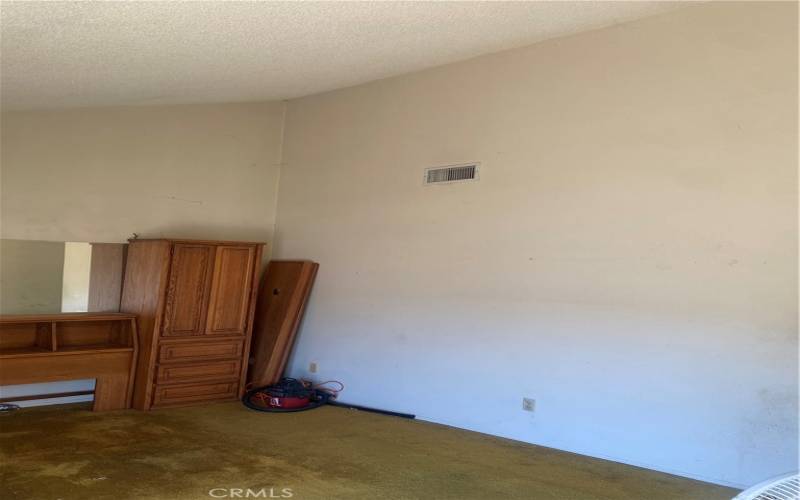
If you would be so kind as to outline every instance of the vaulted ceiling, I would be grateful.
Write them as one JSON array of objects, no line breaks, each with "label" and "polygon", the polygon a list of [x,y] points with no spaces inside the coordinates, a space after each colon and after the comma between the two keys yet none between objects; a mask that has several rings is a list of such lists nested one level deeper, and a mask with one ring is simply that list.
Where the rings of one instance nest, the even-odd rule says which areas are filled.
[{"label": "vaulted ceiling", "polygon": [[677,7],[669,2],[71,2],[4,2],[0,3],[2,108],[7,109],[268,100],[293,98],[375,80],[647,16]]}]

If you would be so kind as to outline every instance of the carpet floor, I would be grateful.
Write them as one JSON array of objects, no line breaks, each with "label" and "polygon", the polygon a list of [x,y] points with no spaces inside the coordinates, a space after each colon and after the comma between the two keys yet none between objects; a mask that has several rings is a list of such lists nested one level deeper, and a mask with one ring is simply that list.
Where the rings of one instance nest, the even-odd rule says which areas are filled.
[{"label": "carpet floor", "polygon": [[84,405],[32,408],[0,416],[0,499],[175,499],[246,498],[248,488],[252,498],[337,499],[455,499],[630,500],[730,499],[737,490],[643,469],[429,423],[331,407],[291,414],[264,414],[251,411],[235,402],[149,412],[127,411],[93,413]]}]

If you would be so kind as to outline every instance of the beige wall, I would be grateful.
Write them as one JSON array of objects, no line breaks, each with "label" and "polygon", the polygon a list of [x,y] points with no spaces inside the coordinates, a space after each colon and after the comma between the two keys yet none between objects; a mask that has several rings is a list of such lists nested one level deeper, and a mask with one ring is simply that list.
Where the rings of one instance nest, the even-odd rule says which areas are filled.
[{"label": "beige wall", "polygon": [[234,104],[92,109],[3,113],[0,125],[2,132],[0,226],[4,238],[68,241],[123,242],[134,232],[147,237],[161,236],[258,240],[271,241],[280,159],[283,103]]},{"label": "beige wall", "polygon": [[[344,401],[414,413],[420,418],[733,485],[746,485],[797,467],[797,108],[797,4],[713,3],[410,75],[288,102],[278,214],[277,257],[317,259],[322,265],[291,366],[291,374],[344,381]],[[430,187],[421,184],[424,167],[481,161],[480,182]],[[520,410],[523,396],[537,399],[534,414]],[[311,360],[319,364],[317,375],[306,372]]]}]

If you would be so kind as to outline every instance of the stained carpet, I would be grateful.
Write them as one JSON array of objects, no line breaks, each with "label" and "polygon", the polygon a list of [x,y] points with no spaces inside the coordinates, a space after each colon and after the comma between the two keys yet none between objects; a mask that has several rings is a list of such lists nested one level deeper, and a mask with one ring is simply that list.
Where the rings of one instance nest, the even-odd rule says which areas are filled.
[{"label": "stained carpet", "polygon": [[736,490],[652,471],[428,423],[330,407],[293,414],[263,414],[251,411],[234,402],[149,412],[127,411],[92,413],[83,405],[27,409],[1,416],[0,497],[6,499],[177,499],[244,498],[250,488],[252,498],[288,497],[299,499],[450,499],[630,500],[731,499]]}]

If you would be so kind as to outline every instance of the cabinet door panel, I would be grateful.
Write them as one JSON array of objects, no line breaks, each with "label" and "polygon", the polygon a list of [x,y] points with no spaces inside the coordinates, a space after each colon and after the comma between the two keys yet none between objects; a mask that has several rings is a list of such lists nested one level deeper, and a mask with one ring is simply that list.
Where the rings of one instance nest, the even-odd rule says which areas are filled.
[{"label": "cabinet door panel", "polygon": [[251,296],[251,286],[256,249],[252,247],[238,246],[219,246],[216,251],[216,256],[209,303],[206,333],[211,335],[218,334],[244,334],[246,330]]},{"label": "cabinet door panel", "polygon": [[166,336],[179,336],[202,335],[205,329],[206,309],[209,285],[214,261],[214,247],[203,245],[175,244],[172,259],[162,332]]}]

